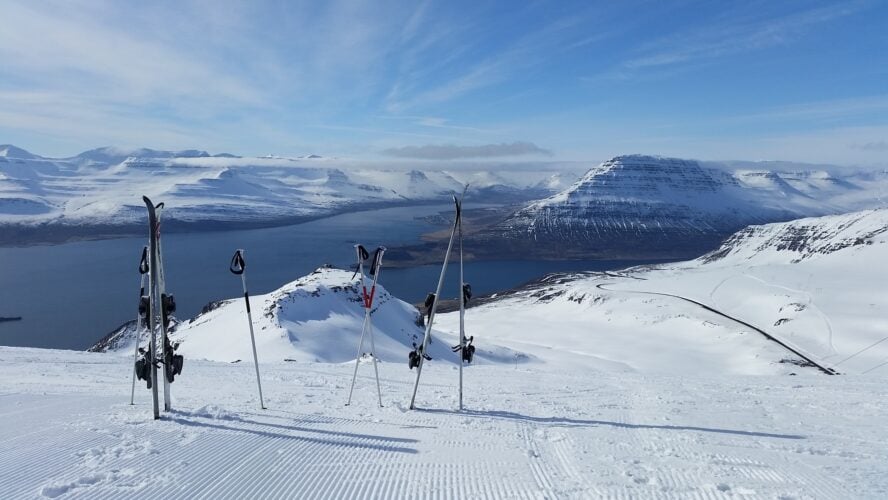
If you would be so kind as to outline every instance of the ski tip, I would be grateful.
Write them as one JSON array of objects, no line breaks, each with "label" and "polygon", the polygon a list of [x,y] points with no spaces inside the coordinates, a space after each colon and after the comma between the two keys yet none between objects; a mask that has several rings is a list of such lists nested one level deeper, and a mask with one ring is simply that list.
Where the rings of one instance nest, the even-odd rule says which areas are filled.
[{"label": "ski tip", "polygon": [[154,205],[152,201],[148,197],[143,195],[142,200],[147,204],[153,207]]}]

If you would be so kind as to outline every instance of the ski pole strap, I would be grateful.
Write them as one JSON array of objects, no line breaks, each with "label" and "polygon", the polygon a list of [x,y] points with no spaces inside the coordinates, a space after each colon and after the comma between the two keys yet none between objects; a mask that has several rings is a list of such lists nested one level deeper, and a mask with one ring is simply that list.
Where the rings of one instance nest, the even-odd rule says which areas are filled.
[{"label": "ski pole strap", "polygon": [[357,257],[357,262],[355,266],[355,271],[351,279],[353,280],[361,270],[361,265],[363,261],[367,260],[369,253],[363,245],[358,244],[355,245]]},{"label": "ski pole strap", "polygon": [[456,212],[455,220],[457,224],[458,222],[459,224],[461,217],[461,200],[457,199],[456,195],[453,195],[453,200],[455,204]]},{"label": "ski pole strap", "polygon": [[240,275],[244,273],[245,269],[245,261],[242,254],[242,250],[238,249],[232,258],[230,266],[230,271],[236,275]]},{"label": "ski pole strap", "polygon": [[149,271],[148,256],[148,247],[144,245],[142,253],[139,266],[139,270],[140,274],[145,274]]},{"label": "ski pole strap", "polygon": [[436,294],[432,292],[428,294],[424,304],[426,308],[426,314],[430,319],[431,315],[431,312],[434,306],[436,299]]},{"label": "ski pole strap", "polygon": [[375,276],[381,264],[382,256],[385,250],[385,247],[378,247],[374,253],[370,271],[370,276]]},{"label": "ski pole strap", "polygon": [[472,289],[470,284],[466,283],[463,286],[463,297],[464,303],[468,303],[472,296]]}]

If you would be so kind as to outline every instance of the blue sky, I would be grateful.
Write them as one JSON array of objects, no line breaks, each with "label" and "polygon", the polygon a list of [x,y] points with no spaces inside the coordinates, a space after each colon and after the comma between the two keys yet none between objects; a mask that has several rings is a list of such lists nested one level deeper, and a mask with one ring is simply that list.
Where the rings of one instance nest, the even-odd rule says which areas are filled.
[{"label": "blue sky", "polygon": [[646,153],[705,159],[765,159],[888,166],[888,2],[884,1],[577,1],[292,1],[286,2],[168,1],[6,1],[0,4],[0,139],[47,156],[67,156],[100,145],[170,149],[195,148],[248,155],[300,155],[309,153],[362,159],[402,161],[406,158],[596,161],[624,153]]}]

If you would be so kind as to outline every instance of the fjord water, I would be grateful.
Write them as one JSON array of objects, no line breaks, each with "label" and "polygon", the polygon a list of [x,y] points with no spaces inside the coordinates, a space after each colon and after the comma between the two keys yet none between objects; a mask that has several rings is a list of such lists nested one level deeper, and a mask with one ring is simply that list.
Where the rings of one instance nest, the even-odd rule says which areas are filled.
[{"label": "fjord water", "polygon": [[[235,248],[246,249],[248,286],[252,295],[267,293],[325,264],[349,269],[354,260],[353,243],[361,243],[371,249],[379,245],[390,247],[419,243],[421,235],[435,229],[424,217],[452,210],[450,205],[428,205],[371,210],[345,214],[287,227],[217,232],[163,234],[164,264],[168,291],[176,297],[178,318],[192,318],[210,301],[241,296],[241,281],[227,270]],[[84,349],[121,324],[136,317],[139,285],[138,261],[148,236],[17,248],[0,248],[0,317],[21,316],[23,321],[0,322],[0,345],[72,349]],[[467,263],[465,273],[476,295],[507,289],[549,272],[562,271],[616,269],[630,263],[615,261],[489,261]],[[420,302],[435,286],[441,268],[438,264],[404,269],[384,268],[380,283],[394,295],[411,302]],[[443,297],[457,296],[458,268],[451,267]]]}]

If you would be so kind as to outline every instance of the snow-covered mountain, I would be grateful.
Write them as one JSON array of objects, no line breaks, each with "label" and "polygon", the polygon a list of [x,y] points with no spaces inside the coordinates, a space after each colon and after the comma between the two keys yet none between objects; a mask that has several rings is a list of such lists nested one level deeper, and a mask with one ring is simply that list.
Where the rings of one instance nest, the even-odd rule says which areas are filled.
[{"label": "snow-covered mountain", "polygon": [[570,187],[554,195],[529,204],[486,233],[487,241],[507,240],[498,246],[544,254],[548,252],[578,258],[652,258],[691,257],[716,247],[723,238],[747,225],[792,220],[800,217],[826,215],[882,206],[881,193],[888,184],[888,172],[863,172],[832,167],[766,162],[709,162],[637,155],[615,157],[590,170]]},{"label": "snow-covered mountain", "polygon": [[[888,308],[888,295],[883,284],[888,281],[888,208],[749,227],[731,236],[719,249],[693,261],[632,268],[620,273],[587,273],[549,276],[536,283],[486,299],[467,313],[468,333],[476,332],[491,342],[525,350],[551,362],[655,372],[732,373],[754,374],[798,372],[802,358],[764,336],[770,335],[810,360],[843,373],[868,373],[888,376],[888,321],[883,314]],[[459,319],[452,313],[439,316],[440,329],[453,332]]]},{"label": "snow-covered mountain", "polygon": [[174,230],[185,225],[192,229],[258,225],[282,225],[362,207],[443,201],[469,181],[475,188],[469,197],[489,203],[524,201],[554,192],[539,182],[553,174],[543,169],[518,176],[469,169],[456,171],[424,170],[353,163],[311,155],[297,158],[266,157],[242,158],[227,154],[215,155],[200,150],[162,151],[147,149],[126,150],[110,147],[94,149],[69,158],[55,159],[40,157],[9,144],[0,147],[0,225],[5,229],[0,243],[22,242],[49,237],[63,238],[72,235],[128,233],[141,229],[144,213],[141,195],[166,203],[167,228]]},{"label": "snow-covered mountain", "polygon": [[[268,294],[250,297],[258,354],[264,362],[298,361],[337,363],[355,360],[364,314],[359,277],[355,277],[351,271],[323,267]],[[189,359],[203,359],[227,362],[252,359],[244,298],[236,298],[214,304],[195,318],[175,324],[171,336],[172,341],[181,343],[177,351]],[[414,343],[421,343],[424,333],[421,314],[415,307],[389,294],[382,285],[377,284],[372,320],[377,358],[385,362],[405,363]],[[96,352],[113,352],[132,356],[135,330],[133,321],[117,330],[89,350]],[[455,363],[456,359],[449,346],[458,342],[451,336],[430,343],[429,355],[442,362]],[[480,362],[513,360],[515,356],[507,350],[487,346],[476,353]],[[365,338],[364,350],[369,353],[369,338]]]},{"label": "snow-covered mountain", "polygon": [[863,245],[871,245],[884,242],[884,233],[888,232],[888,210],[879,209],[818,218],[805,218],[786,223],[747,227],[728,238],[718,249],[700,258],[704,263],[711,263],[720,261],[735,262],[746,262],[756,265],[764,263],[797,263],[814,258],[820,255],[831,255],[843,250]]},{"label": "snow-covered mountain", "polygon": [[[688,262],[631,268],[623,272],[555,274],[514,290],[475,300],[467,314],[467,334],[476,336],[480,360],[507,363],[516,359],[573,368],[617,372],[721,374],[765,374],[816,373],[809,362],[844,373],[864,373],[888,359],[888,321],[878,316],[888,305],[888,295],[881,291],[881,284],[888,279],[888,270],[878,264],[888,257],[888,210],[875,210],[747,228],[733,235],[719,250]],[[354,358],[363,313],[357,280],[350,271],[322,268],[271,293],[252,299],[260,358],[270,361],[344,362]],[[175,328],[173,336],[187,358],[229,361],[250,359],[243,299],[227,300]],[[402,363],[412,344],[422,336],[417,309],[389,294],[380,284],[373,315],[379,359]],[[448,346],[457,342],[458,313],[439,314],[432,357],[453,362]],[[130,326],[97,344],[97,349],[131,355],[133,330]]]}]

